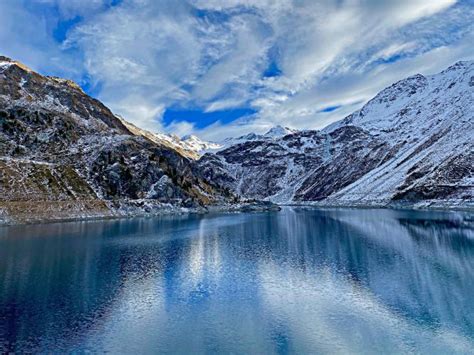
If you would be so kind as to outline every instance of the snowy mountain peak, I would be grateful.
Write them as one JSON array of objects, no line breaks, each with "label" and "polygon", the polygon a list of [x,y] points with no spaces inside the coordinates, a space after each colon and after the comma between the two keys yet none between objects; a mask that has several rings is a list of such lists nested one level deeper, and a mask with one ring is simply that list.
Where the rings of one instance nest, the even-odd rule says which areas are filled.
[{"label": "snowy mountain peak", "polygon": [[402,96],[409,97],[414,95],[425,87],[429,83],[426,77],[420,74],[416,74],[405,79],[399,81],[395,83],[383,90],[374,97],[366,106],[370,106],[368,104],[377,102],[382,103],[390,103],[401,99]]},{"label": "snowy mountain peak", "polygon": [[185,141],[188,140],[194,141],[196,140],[200,140],[197,136],[190,134],[189,135],[185,135],[181,137],[181,140]]},{"label": "snowy mountain peak", "polygon": [[182,155],[190,159],[195,160],[199,159],[203,154],[209,151],[214,151],[223,147],[220,144],[204,141],[193,135],[188,135],[181,138],[175,134],[154,133],[140,128],[125,120],[117,115],[117,116],[129,131],[135,135],[142,136],[153,142],[170,148],[178,152]]},{"label": "snowy mountain peak", "polygon": [[286,135],[291,134],[296,132],[296,130],[291,129],[287,127],[284,127],[280,125],[276,125],[278,126],[273,127],[266,133],[265,133],[264,137],[271,138],[277,138],[282,137]]},{"label": "snowy mountain peak", "polygon": [[13,65],[14,65],[22,69],[27,72],[32,72],[32,70],[28,67],[22,63],[14,60],[8,57],[4,56],[0,56],[0,72],[2,72]]},{"label": "snowy mountain peak", "polygon": [[300,131],[280,139],[267,138],[239,143],[217,153],[203,157],[199,162],[206,175],[240,196],[266,199],[280,203],[299,201],[317,201],[331,205],[377,205],[404,204],[422,206],[473,206],[474,186],[474,124],[474,61],[457,63],[438,74],[426,76],[418,74],[399,81],[381,91],[361,109],[320,131]]},{"label": "snowy mountain peak", "polygon": [[237,137],[230,137],[225,139],[221,142],[219,150],[227,148],[235,145],[242,144],[253,141],[271,141],[285,136],[291,134],[298,132],[297,130],[294,130],[287,127],[283,127],[279,125],[273,127],[268,131],[264,134],[249,133],[245,135]]},{"label": "snowy mountain peak", "polygon": [[186,135],[181,138],[181,142],[189,149],[197,152],[198,153],[203,153],[210,150],[215,150],[219,149],[223,146],[217,143],[205,141],[194,135]]},{"label": "snowy mountain peak", "polygon": [[[427,76],[417,74],[397,82],[380,92],[359,110],[344,119],[327,127],[323,131],[330,132],[343,125],[352,124],[363,128],[374,134],[383,134],[389,136],[393,142],[398,141],[421,139],[422,135],[434,125],[450,125],[451,121],[446,119],[450,116],[457,117],[466,112],[466,107],[472,107],[473,98],[472,91],[474,84],[474,61],[462,61],[456,63],[438,74]],[[439,116],[439,112],[447,112],[437,120],[432,118]],[[463,116],[468,117],[469,113]]]},{"label": "snowy mountain peak", "polygon": [[474,67],[474,60],[468,60],[466,61],[459,61],[449,67],[443,71],[442,70],[441,74],[445,74],[446,73],[465,69]]}]

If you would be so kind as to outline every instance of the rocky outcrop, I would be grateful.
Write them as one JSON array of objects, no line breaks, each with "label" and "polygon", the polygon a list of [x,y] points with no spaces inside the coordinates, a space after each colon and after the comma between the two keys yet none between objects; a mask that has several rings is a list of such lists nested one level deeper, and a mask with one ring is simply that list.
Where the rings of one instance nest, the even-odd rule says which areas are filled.
[{"label": "rocky outcrop", "polygon": [[214,154],[206,154],[199,162],[205,177],[215,181],[241,196],[258,198],[281,203],[313,203],[344,206],[363,205],[385,206],[389,205],[447,207],[473,207],[474,201],[474,112],[474,89],[472,82],[474,75],[474,62],[459,62],[439,74],[427,77],[418,75],[400,81],[382,91],[360,110],[320,131],[300,131],[273,140],[259,139],[241,142]]},{"label": "rocky outcrop", "polygon": [[75,84],[66,80],[42,76],[19,63],[0,56],[0,220],[9,221],[32,219],[78,218],[96,216],[114,216],[160,212],[182,208],[200,208],[207,205],[225,203],[233,199],[232,195],[204,178],[192,160],[188,159],[169,147],[151,140],[144,136],[135,134],[103,104],[87,95]]}]

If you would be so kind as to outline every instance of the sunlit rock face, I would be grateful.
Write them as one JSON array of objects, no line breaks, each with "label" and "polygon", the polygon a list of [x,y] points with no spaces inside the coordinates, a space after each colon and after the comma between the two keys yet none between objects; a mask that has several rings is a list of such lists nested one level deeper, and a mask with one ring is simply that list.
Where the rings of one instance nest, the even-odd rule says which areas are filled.
[{"label": "sunlit rock face", "polygon": [[134,133],[103,104],[87,95],[73,82],[58,78],[41,76],[20,63],[0,56],[0,164],[1,168],[0,185],[0,220],[9,220],[35,218],[39,219],[123,215],[138,213],[153,213],[168,208],[195,207],[225,201],[227,195],[217,187],[203,179],[193,162],[169,147]]},{"label": "sunlit rock face", "polygon": [[167,147],[177,152],[181,155],[192,160],[198,160],[206,151],[216,151],[223,148],[224,145],[213,142],[204,141],[193,135],[188,135],[181,138],[174,134],[155,133],[142,129],[123,119],[119,116],[117,117],[125,126],[129,131],[135,135],[144,137],[146,139],[159,145]]},{"label": "sunlit rock face", "polygon": [[320,131],[306,131],[294,132],[276,140],[260,139],[240,142],[214,154],[206,154],[199,162],[207,178],[212,179],[242,196],[260,198],[282,203],[295,202],[315,202],[334,205],[394,205],[445,206],[473,206],[474,202],[474,83],[474,62],[459,62],[438,74],[428,77],[417,75],[398,82],[383,90],[360,110]]}]

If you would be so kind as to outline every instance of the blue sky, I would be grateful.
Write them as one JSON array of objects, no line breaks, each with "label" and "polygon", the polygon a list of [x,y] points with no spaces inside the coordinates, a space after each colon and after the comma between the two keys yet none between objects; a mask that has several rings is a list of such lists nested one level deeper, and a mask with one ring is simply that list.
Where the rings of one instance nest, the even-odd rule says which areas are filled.
[{"label": "blue sky", "polygon": [[380,90],[395,81],[416,73],[430,74],[441,70],[458,60],[474,58],[474,1],[448,0],[102,0],[1,0],[0,8],[0,53],[21,61],[44,74],[62,76],[75,80],[91,95],[100,99],[115,112],[143,128],[182,135],[192,133],[215,140],[251,132],[263,132],[278,124],[295,128],[320,128],[356,110]]}]

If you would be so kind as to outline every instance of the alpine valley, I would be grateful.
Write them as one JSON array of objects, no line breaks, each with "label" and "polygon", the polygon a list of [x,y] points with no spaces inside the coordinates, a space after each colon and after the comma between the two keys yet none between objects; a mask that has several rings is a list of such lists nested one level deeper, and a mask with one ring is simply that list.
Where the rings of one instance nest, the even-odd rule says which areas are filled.
[{"label": "alpine valley", "polygon": [[78,85],[68,80],[40,75],[20,63],[5,57],[0,57],[0,223],[7,223],[84,218],[96,218],[159,214],[164,212],[205,211],[215,208],[242,209],[255,207],[274,208],[273,204],[312,204],[338,206],[380,206],[473,208],[474,204],[474,109],[474,62],[459,62],[439,74],[427,77],[416,75],[394,84],[381,92],[358,111],[320,131],[312,130],[297,131],[277,126],[264,135],[253,134],[216,143],[205,142],[194,136],[180,138],[146,131],[115,115],[99,101],[86,95]]}]

